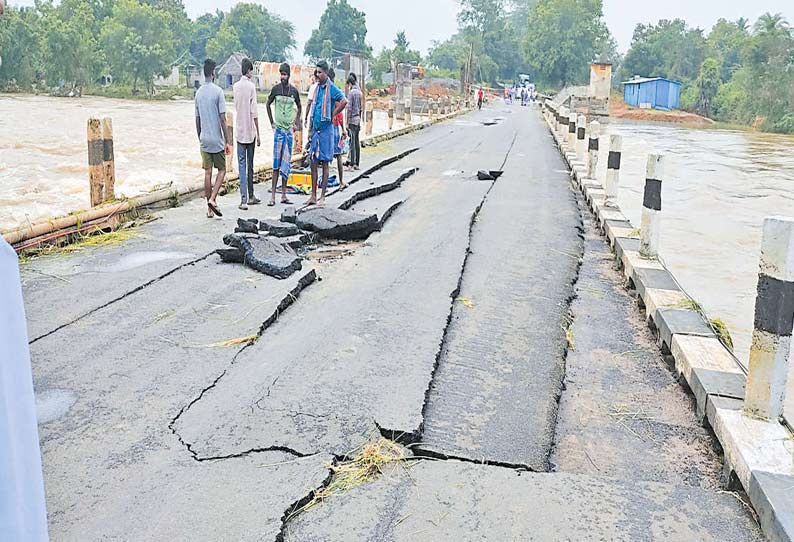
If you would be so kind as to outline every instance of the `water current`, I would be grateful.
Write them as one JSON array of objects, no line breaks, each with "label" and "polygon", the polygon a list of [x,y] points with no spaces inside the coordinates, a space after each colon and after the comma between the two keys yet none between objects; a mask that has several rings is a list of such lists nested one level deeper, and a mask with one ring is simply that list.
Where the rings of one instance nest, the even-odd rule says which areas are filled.
[{"label": "water current", "polygon": [[[193,101],[189,100],[155,102],[87,97],[77,99],[8,95],[0,95],[0,231],[58,216],[89,207],[86,123],[89,116],[111,117],[113,121],[116,168],[116,195],[131,197],[171,183],[176,187],[194,184],[202,179],[201,162],[195,128]],[[272,135],[264,103],[259,103],[259,110],[262,145],[255,154],[256,167],[266,166],[272,159]],[[374,111],[373,134],[387,132],[387,112]],[[394,130],[403,127],[401,121],[395,121]],[[414,115],[414,122],[425,120]]]}]

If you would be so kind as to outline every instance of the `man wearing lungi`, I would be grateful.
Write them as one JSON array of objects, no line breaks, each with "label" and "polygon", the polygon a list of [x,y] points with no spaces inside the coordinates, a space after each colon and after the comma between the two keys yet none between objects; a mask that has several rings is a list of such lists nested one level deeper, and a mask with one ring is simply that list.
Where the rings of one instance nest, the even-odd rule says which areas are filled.
[{"label": "man wearing lungi", "polygon": [[[280,82],[273,87],[267,102],[267,113],[274,131],[273,168],[271,199],[268,205],[274,206],[275,202],[277,182],[280,174],[282,181],[282,192],[281,203],[286,204],[291,204],[286,195],[287,184],[290,175],[293,143],[293,130],[301,118],[301,103],[298,89],[289,83],[290,73],[290,66],[286,63],[282,63],[279,68],[280,74]],[[272,110],[272,105],[275,101],[275,121]]]},{"label": "man wearing lungi", "polygon": [[[333,160],[336,144],[332,122],[334,116],[342,112],[347,105],[347,101],[342,91],[330,81],[328,75],[329,67],[326,61],[322,60],[317,63],[318,84],[312,105],[311,124],[310,131],[311,135],[310,146],[312,185],[312,193],[307,205],[324,204],[324,200],[329,176],[329,163]],[[318,202],[317,196],[318,164],[322,166],[322,193]]]}]

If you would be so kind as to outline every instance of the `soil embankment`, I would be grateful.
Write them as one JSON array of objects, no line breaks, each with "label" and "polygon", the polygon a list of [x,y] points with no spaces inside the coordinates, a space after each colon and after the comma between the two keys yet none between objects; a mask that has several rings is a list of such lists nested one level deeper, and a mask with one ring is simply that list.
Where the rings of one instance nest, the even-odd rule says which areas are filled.
[{"label": "soil embankment", "polygon": [[610,100],[609,109],[610,117],[615,118],[647,122],[663,122],[698,127],[708,127],[714,125],[715,121],[706,117],[680,110],[667,111],[663,111],[652,109],[640,109],[627,106],[621,98],[617,98],[613,96]]}]

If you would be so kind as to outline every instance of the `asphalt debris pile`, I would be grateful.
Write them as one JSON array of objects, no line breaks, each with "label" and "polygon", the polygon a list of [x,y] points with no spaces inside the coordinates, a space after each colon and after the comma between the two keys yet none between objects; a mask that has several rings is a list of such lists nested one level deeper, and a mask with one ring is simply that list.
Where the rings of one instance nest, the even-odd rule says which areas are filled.
[{"label": "asphalt debris pile", "polygon": [[343,241],[363,240],[380,229],[381,223],[376,214],[365,214],[333,208],[316,207],[303,210],[290,209],[283,212],[280,220],[250,218],[237,220],[237,225],[233,233],[224,236],[223,241],[227,247],[215,250],[223,262],[243,264],[255,270],[278,279],[285,279],[302,269],[302,261],[308,248],[320,241],[336,240]]}]

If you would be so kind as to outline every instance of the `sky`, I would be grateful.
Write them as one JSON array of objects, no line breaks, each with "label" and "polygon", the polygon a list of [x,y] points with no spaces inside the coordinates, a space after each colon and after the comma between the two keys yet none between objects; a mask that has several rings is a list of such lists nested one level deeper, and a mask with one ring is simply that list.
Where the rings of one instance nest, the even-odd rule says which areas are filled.
[{"label": "sky", "polygon": [[[639,2],[635,0],[604,0],[605,21],[616,39],[621,53],[625,53],[629,48],[634,28],[638,23],[654,23],[663,18],[683,18],[691,25],[708,31],[718,18],[735,19],[744,16],[752,21],[765,12],[782,13],[794,27],[794,0],[756,0],[752,2],[745,0],[666,0],[662,2]],[[458,0],[349,0],[350,4],[367,13],[368,41],[377,52],[384,46],[391,46],[397,30],[405,30],[412,47],[426,53],[434,41],[443,41],[457,30]],[[259,3],[295,24],[298,45],[295,55],[296,59],[301,57],[304,44],[315,27],[326,4],[326,0],[246,0]],[[238,0],[183,0],[189,15],[194,18],[206,12],[217,9],[228,10]],[[12,5],[32,5],[34,0],[5,0]]]}]

